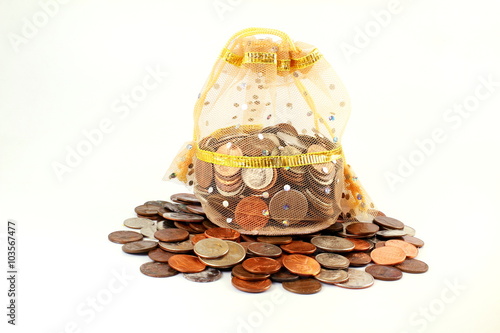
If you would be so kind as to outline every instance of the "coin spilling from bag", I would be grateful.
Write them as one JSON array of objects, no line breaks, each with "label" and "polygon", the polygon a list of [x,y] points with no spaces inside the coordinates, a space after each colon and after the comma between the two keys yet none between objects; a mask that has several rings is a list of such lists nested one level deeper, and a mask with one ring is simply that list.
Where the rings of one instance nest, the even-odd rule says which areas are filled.
[{"label": "coin spilling from bag", "polygon": [[[108,237],[110,241],[121,244],[123,252],[147,256],[148,260],[139,268],[143,274],[154,277],[170,277],[181,273],[187,280],[197,282],[214,282],[231,271],[233,287],[245,292],[256,293],[267,291],[274,284],[281,284],[285,290],[300,294],[311,294],[319,292],[324,284],[353,289],[368,288],[374,284],[374,279],[393,281],[401,279],[405,273],[425,273],[428,269],[427,264],[415,258],[424,242],[415,236],[415,230],[396,219],[379,214],[372,223],[350,222],[340,219],[330,226],[316,233],[290,236],[260,236],[244,235],[233,229],[219,227],[206,218],[197,196],[187,193],[179,193],[171,197],[172,202],[160,200],[147,202],[135,208],[137,216],[125,220],[123,224],[130,229],[111,232]],[[148,216],[143,215],[147,207]],[[244,210],[242,214],[250,213]]]}]

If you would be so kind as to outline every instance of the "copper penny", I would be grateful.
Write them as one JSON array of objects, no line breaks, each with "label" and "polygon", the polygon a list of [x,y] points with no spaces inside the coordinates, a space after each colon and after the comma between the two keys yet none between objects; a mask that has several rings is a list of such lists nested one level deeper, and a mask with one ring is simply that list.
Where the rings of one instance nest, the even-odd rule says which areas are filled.
[{"label": "copper penny", "polygon": [[283,260],[283,265],[291,272],[298,275],[303,276],[310,276],[318,274],[320,272],[321,268],[320,264],[314,259],[310,257],[304,255],[298,254],[292,254],[284,257]]},{"label": "copper penny", "polygon": [[428,270],[428,266],[425,262],[415,259],[406,259],[406,260],[399,264],[395,266],[397,268],[404,272],[409,273],[423,273],[427,271]]},{"label": "copper penny", "polygon": [[372,222],[384,228],[389,229],[404,229],[404,224],[400,221],[394,218],[389,217],[385,216],[376,216]]},{"label": "copper penny", "polygon": [[159,207],[156,205],[140,205],[135,208],[135,212],[139,215],[146,216],[154,216],[158,214]]},{"label": "copper penny", "polygon": [[179,254],[173,256],[168,260],[168,264],[173,268],[178,271],[184,273],[195,273],[203,271],[207,267],[204,263],[200,261],[198,257],[190,255]]},{"label": "copper penny", "polygon": [[150,250],[148,253],[149,258],[153,260],[153,261],[167,263],[169,258],[176,254],[168,252],[167,252],[163,250],[160,248],[157,248]]},{"label": "copper penny", "polygon": [[208,188],[211,184],[213,180],[214,173],[213,168],[213,164],[197,159],[195,159],[194,167],[195,169],[195,178],[198,185],[204,188]]},{"label": "copper penny", "polygon": [[316,246],[310,243],[302,241],[292,241],[291,243],[283,245],[281,245],[281,248],[285,251],[291,254],[313,254],[316,250]]},{"label": "copper penny", "polygon": [[143,264],[140,267],[140,271],[144,274],[151,277],[170,277],[175,275],[179,272],[170,267],[167,263],[155,262],[148,262]]},{"label": "copper penny", "polygon": [[201,215],[205,215],[205,212],[202,206],[198,205],[186,205],[186,209],[190,212],[194,214]]},{"label": "copper penny", "polygon": [[303,279],[299,279],[294,281],[289,281],[281,283],[285,289],[291,292],[299,294],[313,294],[318,292],[322,289],[322,285],[318,280],[311,278],[307,278]]},{"label": "copper penny", "polygon": [[345,238],[350,241],[354,244],[354,248],[353,251],[366,251],[371,249],[374,245],[366,240],[361,239],[349,238]]},{"label": "copper penny", "polygon": [[375,248],[377,248],[385,246],[386,241],[380,241],[375,244]]},{"label": "copper penny", "polygon": [[244,269],[252,273],[259,274],[273,274],[278,272],[282,266],[277,260],[271,258],[263,257],[255,257],[253,258],[249,258],[242,262],[242,265]]},{"label": "copper penny", "polygon": [[218,280],[222,277],[222,272],[219,270],[214,268],[208,267],[206,269],[201,272],[195,273],[184,273],[183,276],[188,280],[194,282],[204,283],[217,281]]},{"label": "copper penny", "polygon": [[291,243],[293,239],[292,238],[291,236],[258,236],[257,239],[258,242],[271,243],[269,244],[280,245],[287,244]]},{"label": "copper penny", "polygon": [[402,276],[402,274],[400,270],[396,268],[389,266],[380,265],[374,264],[376,265],[371,265],[365,268],[365,272],[366,272],[373,276],[375,279],[387,281],[392,281],[399,280]]},{"label": "copper penny", "polygon": [[148,241],[140,240],[142,241],[131,242],[127,243],[122,246],[122,250],[127,253],[133,254],[146,253],[155,248],[158,246],[158,243],[154,241]]},{"label": "copper penny", "polygon": [[300,278],[299,277],[299,276],[288,271],[287,269],[283,268],[278,271],[278,272],[271,275],[271,280],[277,282],[294,281]]},{"label": "copper penny", "polygon": [[346,227],[346,231],[351,234],[356,235],[362,235],[360,236],[373,234],[379,231],[379,226],[375,224],[371,223],[364,223],[360,222],[358,223],[354,223],[350,224]]},{"label": "copper penny", "polygon": [[120,244],[123,244],[131,242],[138,241],[143,239],[143,235],[137,232],[133,231],[116,231],[114,232],[113,232],[108,235],[108,239],[112,242]]},{"label": "copper penny", "polygon": [[205,217],[199,215],[188,213],[184,213],[168,212],[163,214],[163,218],[170,220],[182,222],[203,222],[205,219]]},{"label": "copper penny", "polygon": [[384,246],[379,248],[374,249],[370,254],[372,259],[376,264],[385,265],[395,265],[401,263],[406,259],[406,255],[404,251],[397,247]]},{"label": "copper penny", "polygon": [[285,221],[293,222],[297,222],[303,219],[307,215],[308,209],[308,201],[304,195],[300,192],[296,190],[290,189],[286,189],[281,191],[275,194],[272,198],[269,203],[269,209],[270,217],[280,222]]},{"label": "copper penny", "polygon": [[194,235],[191,239],[192,243],[195,244],[201,240],[204,239],[209,238],[203,233],[198,234]]},{"label": "copper penny", "polygon": [[[189,224],[189,228],[193,230],[195,234],[196,233],[203,233],[208,229],[201,223],[186,223]],[[184,223],[182,222],[176,222],[179,223]]]},{"label": "copper penny", "polygon": [[406,256],[406,257],[411,259],[416,257],[418,254],[418,249],[413,245],[404,241],[391,239],[391,240],[386,241],[385,246],[391,246],[400,248],[405,252]]},{"label": "copper penny", "polygon": [[244,198],[237,204],[234,215],[236,223],[246,230],[254,230],[259,229],[263,227],[268,223],[269,219],[269,210],[268,206],[265,201],[257,197],[250,196]]},{"label": "copper penny", "polygon": [[232,270],[232,275],[243,280],[251,281],[255,281],[262,280],[269,278],[271,276],[268,274],[260,274],[252,273],[248,271],[244,268],[242,264],[237,264],[239,265],[234,266]]},{"label": "copper penny", "polygon": [[185,230],[183,230],[175,228],[167,228],[165,229],[159,230],[154,233],[154,237],[161,241],[166,242],[180,242],[185,240],[189,238],[189,234],[190,233]]},{"label": "copper penny", "polygon": [[238,289],[245,292],[256,293],[264,292],[270,288],[272,283],[270,279],[267,279],[255,281],[250,281],[241,279],[234,276],[233,276],[231,281],[233,286]]},{"label": "copper penny", "polygon": [[371,258],[369,254],[362,252],[356,252],[352,253],[349,253],[344,256],[349,260],[350,264],[350,266],[361,267],[359,266],[364,266],[370,263],[371,262]]},{"label": "copper penny", "polygon": [[254,242],[248,245],[248,251],[258,256],[269,257],[273,258],[275,257],[279,257],[282,253],[282,252],[281,248],[273,244],[258,242]]},{"label": "copper penny", "polygon": [[188,232],[189,234],[193,234],[196,233],[195,229],[192,228],[190,223],[186,222],[184,222],[174,221],[174,226],[178,229],[184,230]]},{"label": "copper penny", "polygon": [[402,239],[406,242],[411,244],[417,247],[417,248],[425,246],[424,245],[424,241],[416,237],[412,236],[410,236],[407,235],[402,237]]},{"label": "copper penny", "polygon": [[205,235],[209,238],[217,238],[225,240],[235,241],[239,239],[240,235],[241,234],[237,231],[233,229],[227,228],[218,227],[216,228],[211,228],[205,231]]},{"label": "copper penny", "polygon": [[189,193],[179,193],[172,195],[170,198],[172,201],[180,203],[195,204],[200,204],[200,202],[198,198],[193,194]]}]

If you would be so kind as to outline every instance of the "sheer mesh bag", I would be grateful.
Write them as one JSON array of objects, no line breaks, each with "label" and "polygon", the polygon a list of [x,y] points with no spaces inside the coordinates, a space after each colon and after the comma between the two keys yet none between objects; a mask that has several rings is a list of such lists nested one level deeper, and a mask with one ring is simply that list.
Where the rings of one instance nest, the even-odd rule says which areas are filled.
[{"label": "sheer mesh bag", "polygon": [[179,180],[191,187],[201,202],[208,218],[217,225],[235,229],[244,234],[275,235],[311,233],[326,228],[339,219],[346,221],[371,221],[378,212],[357,178],[346,163],[341,145],[341,138],[350,113],[351,104],[346,89],[329,64],[315,47],[301,42],[294,42],[283,32],[271,29],[248,28],[232,36],[220,54],[194,108],[194,139],[185,145],[174,160],[165,178]]}]

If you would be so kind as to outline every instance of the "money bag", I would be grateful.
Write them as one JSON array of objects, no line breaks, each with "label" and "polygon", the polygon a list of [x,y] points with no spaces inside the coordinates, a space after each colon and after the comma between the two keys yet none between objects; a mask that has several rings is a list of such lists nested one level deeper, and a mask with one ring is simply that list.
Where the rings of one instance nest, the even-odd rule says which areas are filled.
[{"label": "money bag", "polygon": [[185,144],[173,161],[164,178],[178,180],[191,187],[201,202],[208,219],[220,227],[232,228],[244,234],[263,235],[287,235],[312,233],[327,228],[338,220],[370,222],[378,213],[375,206],[346,161],[341,142],[345,126],[350,114],[351,104],[344,85],[317,48],[302,42],[295,42],[286,34],[278,30],[261,28],[248,28],[232,36],[222,50],[195,104],[193,139]]}]

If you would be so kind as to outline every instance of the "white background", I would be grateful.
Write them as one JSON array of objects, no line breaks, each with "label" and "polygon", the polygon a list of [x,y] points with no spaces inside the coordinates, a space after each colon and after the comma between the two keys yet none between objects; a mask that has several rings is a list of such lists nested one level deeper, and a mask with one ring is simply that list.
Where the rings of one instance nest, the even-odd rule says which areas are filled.
[{"label": "white background", "polygon": [[[8,218],[18,221],[18,327],[6,325],[7,279],[1,278],[1,325],[13,332],[131,332],[135,331],[232,332],[496,332],[500,331],[498,273],[499,193],[498,132],[500,97],[499,9],[494,1],[477,0],[469,2],[401,0],[396,14],[391,14],[382,27],[374,17],[388,7],[388,1],[210,1],[73,1],[48,8],[49,18],[38,1],[0,1],[0,175],[1,267],[6,270],[6,227]],[[371,289],[353,291],[326,285],[318,295],[303,296],[282,292],[281,285],[273,285],[270,292],[257,295],[243,293],[232,288],[228,272],[220,281],[207,285],[191,283],[180,276],[158,280],[141,275],[138,267],[149,258],[123,254],[119,245],[108,242],[107,233],[124,228],[121,221],[133,215],[133,208],[147,200],[165,199],[184,188],[160,180],[181,145],[191,137],[193,108],[196,97],[224,43],[234,32],[253,25],[281,29],[293,38],[316,45],[342,78],[352,98],[353,112],[343,140],[348,159],[380,209],[414,227],[426,244],[418,257],[430,265],[428,274],[406,275],[398,282],[377,281]],[[107,118],[113,126],[81,161],[58,179],[52,164],[65,162],[68,149],[74,149],[85,140],[84,132],[97,128]],[[130,94],[148,74],[146,68],[158,68],[169,75],[127,114],[114,111],[123,94]],[[424,157],[392,187],[385,178],[389,171],[397,175],[401,159]],[[416,141],[428,140],[437,127],[446,135],[426,156],[418,152]],[[463,117],[446,110],[469,102],[471,111]],[[496,82],[487,92],[480,79]],[[126,275],[125,283],[115,281],[117,273]],[[371,35],[363,40],[359,31],[367,29]],[[39,27],[30,31],[29,24],[35,20]],[[98,298],[96,311],[88,303]],[[483,93],[481,100],[474,97],[476,89]],[[345,53],[348,44],[358,53]]]}]

